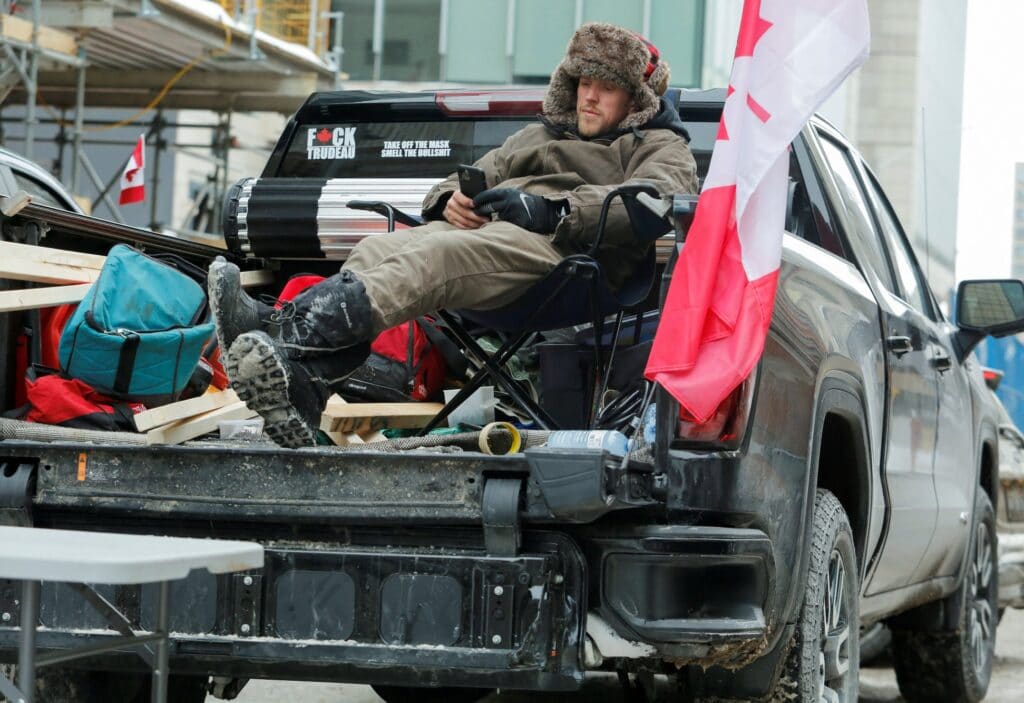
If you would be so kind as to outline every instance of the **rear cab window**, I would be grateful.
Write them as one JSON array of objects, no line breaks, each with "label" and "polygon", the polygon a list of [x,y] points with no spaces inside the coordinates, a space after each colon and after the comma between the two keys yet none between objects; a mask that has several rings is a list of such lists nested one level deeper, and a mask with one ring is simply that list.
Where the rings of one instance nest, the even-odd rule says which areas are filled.
[{"label": "rear cab window", "polygon": [[[316,95],[299,110],[285,131],[262,175],[268,177],[335,179],[351,179],[365,182],[392,179],[443,179],[455,172],[459,164],[475,162],[523,127],[536,123],[544,92],[537,90],[503,90],[491,92],[389,93],[345,93]],[[795,148],[790,170],[790,184],[786,226],[791,233],[838,256],[844,256],[843,246],[811,202],[802,171],[807,165],[795,156]],[[693,100],[684,99],[677,105],[691,138],[690,146],[702,182],[706,174],[717,133],[722,104],[714,97],[703,103],[699,95]],[[678,90],[669,94],[678,99]]]}]

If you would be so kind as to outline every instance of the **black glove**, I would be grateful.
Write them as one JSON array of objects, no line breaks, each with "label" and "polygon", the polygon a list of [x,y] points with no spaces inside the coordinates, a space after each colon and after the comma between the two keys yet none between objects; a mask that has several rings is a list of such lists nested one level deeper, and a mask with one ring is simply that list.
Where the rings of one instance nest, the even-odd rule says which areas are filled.
[{"label": "black glove", "polygon": [[569,205],[567,200],[553,201],[538,195],[529,194],[514,188],[494,188],[483,191],[474,197],[474,213],[484,216],[496,213],[499,219],[516,225],[533,232],[541,234],[553,233],[560,220],[569,213]]}]

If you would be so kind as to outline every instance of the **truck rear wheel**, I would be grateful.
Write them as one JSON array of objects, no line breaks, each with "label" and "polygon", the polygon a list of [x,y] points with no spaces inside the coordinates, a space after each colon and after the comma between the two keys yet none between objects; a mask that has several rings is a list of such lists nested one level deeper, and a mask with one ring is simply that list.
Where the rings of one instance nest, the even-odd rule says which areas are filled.
[{"label": "truck rear wheel", "polygon": [[990,681],[993,663],[997,620],[998,570],[996,566],[997,545],[994,513],[988,496],[979,488],[975,511],[976,516],[969,554],[968,570],[959,589],[939,606],[956,615],[948,620],[955,629],[948,631],[916,631],[909,629],[893,629],[893,663],[901,695],[909,703],[941,700],[953,703],[976,703],[984,698]]},{"label": "truck rear wheel", "polygon": [[771,697],[771,701],[802,701],[818,703],[856,703],[858,694],[859,658],[858,570],[852,530],[842,505],[830,491],[819,490],[816,497],[812,526],[809,536],[812,540],[803,601],[790,650],[785,659],[783,672]]}]

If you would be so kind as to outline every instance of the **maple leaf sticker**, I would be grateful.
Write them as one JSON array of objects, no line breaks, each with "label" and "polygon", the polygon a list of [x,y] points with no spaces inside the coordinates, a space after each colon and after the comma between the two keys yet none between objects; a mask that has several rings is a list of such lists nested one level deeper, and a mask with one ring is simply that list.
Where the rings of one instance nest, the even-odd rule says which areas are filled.
[{"label": "maple leaf sticker", "polygon": [[326,143],[330,141],[331,137],[331,132],[325,128],[321,128],[316,134],[316,138],[318,142],[322,143]]}]

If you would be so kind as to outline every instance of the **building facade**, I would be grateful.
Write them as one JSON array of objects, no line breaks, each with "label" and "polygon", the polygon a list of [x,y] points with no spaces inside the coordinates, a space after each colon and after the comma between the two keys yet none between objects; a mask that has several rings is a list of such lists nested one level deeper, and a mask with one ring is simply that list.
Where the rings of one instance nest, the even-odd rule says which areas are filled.
[{"label": "building facade", "polygon": [[1024,163],[1015,163],[1014,178],[1013,205],[1013,237],[1012,242],[1011,277],[1024,280]]},{"label": "building facade", "polygon": [[672,67],[673,84],[695,88],[701,81],[706,0],[332,0],[332,12],[341,12],[342,69],[350,81],[447,82],[481,84],[544,84],[562,56],[569,37],[577,26],[588,21],[607,21],[633,29],[655,42]]}]

